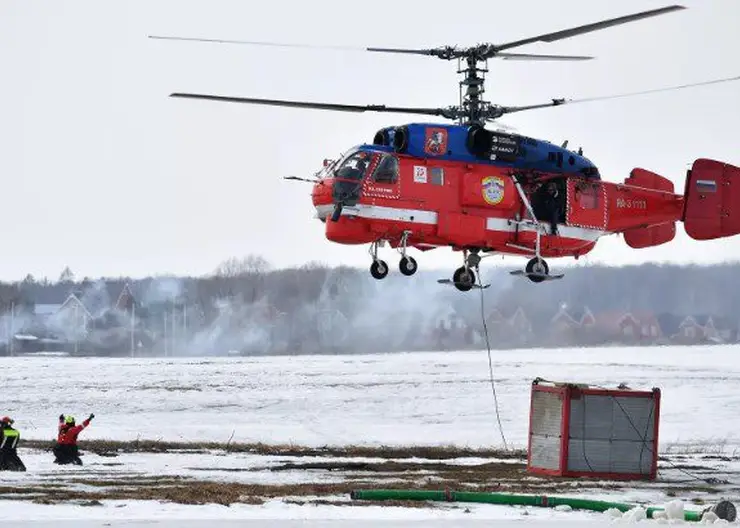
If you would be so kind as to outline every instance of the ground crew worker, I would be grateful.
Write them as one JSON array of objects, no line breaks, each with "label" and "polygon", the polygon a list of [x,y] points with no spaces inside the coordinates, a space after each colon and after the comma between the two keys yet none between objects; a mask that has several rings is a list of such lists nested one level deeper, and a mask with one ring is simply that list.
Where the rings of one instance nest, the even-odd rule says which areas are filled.
[{"label": "ground crew worker", "polygon": [[86,428],[94,417],[94,414],[90,414],[90,416],[79,425],[75,425],[75,418],[72,416],[66,416],[62,414],[59,417],[59,426],[57,442],[53,450],[55,457],[54,463],[65,465],[68,464],[82,465],[77,444],[77,438],[80,432]]},{"label": "ground crew worker", "polygon": [[17,446],[20,439],[20,432],[11,426],[15,421],[6,416],[0,420],[0,456],[0,470],[7,471],[16,471],[23,472],[27,469],[17,454]]}]

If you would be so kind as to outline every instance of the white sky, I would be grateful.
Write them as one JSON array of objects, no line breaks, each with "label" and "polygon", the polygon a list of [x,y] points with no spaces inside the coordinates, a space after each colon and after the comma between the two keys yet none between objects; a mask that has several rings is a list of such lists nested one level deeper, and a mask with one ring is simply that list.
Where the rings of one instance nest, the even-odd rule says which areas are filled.
[{"label": "white sky", "polygon": [[[284,175],[311,176],[323,160],[371,138],[381,126],[415,121],[414,115],[349,114],[170,99],[167,94],[178,91],[364,104],[443,106],[457,103],[456,63],[432,58],[321,50],[258,47],[150,40],[148,34],[357,46],[422,47],[507,41],[671,4],[667,1],[625,0],[618,3],[577,0],[467,3],[475,12],[453,11],[448,1],[375,1],[362,9],[345,1],[279,2],[152,0],[67,1],[0,0],[0,116],[0,172],[4,180],[1,279],[21,279],[27,272],[55,279],[66,264],[78,275],[206,274],[228,257],[258,252],[279,268],[317,260],[331,264],[370,265],[366,247],[341,246],[325,241],[323,225],[313,218],[309,184],[281,180]],[[513,105],[543,102],[555,97],[581,97],[632,91],[738,75],[740,3],[733,0],[687,0],[690,9],[550,44],[535,44],[512,51],[596,55],[595,61],[567,63],[491,61],[486,96],[490,101]],[[672,179],[680,191],[688,164],[700,156],[740,164],[736,129],[740,120],[740,82],[667,93],[517,114],[503,120],[527,135],[581,147],[608,180],[622,181],[635,165],[651,169]],[[663,247],[634,251],[619,238],[601,240],[588,262],[634,263],[646,261],[711,262],[740,258],[740,237],[711,242],[691,241],[680,226],[675,241]],[[421,268],[455,268],[461,257],[443,248],[417,256]],[[383,252],[395,271],[398,254]],[[519,265],[522,259],[506,259],[507,266]]]}]

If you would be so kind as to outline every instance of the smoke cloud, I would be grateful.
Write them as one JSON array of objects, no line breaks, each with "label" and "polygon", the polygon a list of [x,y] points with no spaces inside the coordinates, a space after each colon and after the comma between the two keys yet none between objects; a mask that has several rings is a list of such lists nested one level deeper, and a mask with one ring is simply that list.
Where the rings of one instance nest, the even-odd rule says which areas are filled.
[{"label": "smoke cloud", "polygon": [[[15,335],[24,337],[23,346],[43,337],[69,351],[105,355],[199,356],[283,354],[337,354],[483,347],[480,289],[462,293],[451,286],[436,283],[452,274],[421,269],[410,278],[393,269],[384,280],[374,280],[367,270],[311,264],[298,269],[271,270],[262,259],[233,260],[211,276],[198,278],[158,277],[129,282],[137,303],[134,311],[113,309],[126,280],[87,282],[83,284],[36,285],[37,290],[55,288],[76,293],[82,305],[40,318],[16,301],[14,317],[8,311],[0,316],[0,341],[7,345],[11,324]],[[723,325],[722,316],[736,324],[740,301],[740,292],[733,292],[738,265],[715,266],[711,268],[645,265],[631,268],[588,266],[568,270],[566,279],[535,285],[495,267],[483,267],[483,281],[492,284],[482,292],[485,316],[499,309],[509,317],[520,307],[535,333],[548,328],[557,310],[564,306],[573,315],[590,310],[599,321],[602,315],[630,309],[634,314],[648,313],[680,316],[693,315],[700,321],[711,315],[716,326]],[[516,326],[489,330],[495,346],[524,344]],[[595,340],[606,336],[592,335]]]}]

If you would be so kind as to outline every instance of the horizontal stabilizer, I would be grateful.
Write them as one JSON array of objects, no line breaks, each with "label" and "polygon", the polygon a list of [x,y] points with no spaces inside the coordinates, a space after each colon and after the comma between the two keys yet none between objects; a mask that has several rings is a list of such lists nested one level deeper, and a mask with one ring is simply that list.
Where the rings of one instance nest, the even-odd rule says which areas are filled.
[{"label": "horizontal stabilizer", "polygon": [[[657,246],[672,241],[676,234],[675,222],[666,222],[661,224],[630,229],[623,232],[624,239],[628,246],[635,249]],[[674,186],[673,182],[662,176],[642,168],[636,168],[631,171],[629,178],[625,179],[625,184],[634,187],[653,190],[664,191],[670,193],[674,193]]]},{"label": "horizontal stabilizer", "polygon": [[674,186],[673,182],[662,176],[642,168],[634,168],[631,172],[629,177],[624,182],[626,185],[664,191],[672,193],[674,192]]},{"label": "horizontal stabilizer", "polygon": [[740,233],[740,168],[726,163],[708,159],[697,159],[694,163],[686,178],[684,214],[683,219],[686,231],[689,236],[697,240],[706,240],[732,236]]},{"label": "horizontal stabilizer", "polygon": [[661,245],[669,242],[674,239],[676,232],[675,222],[670,222],[657,225],[627,230],[623,232],[624,239],[628,246],[634,249],[639,249]]}]

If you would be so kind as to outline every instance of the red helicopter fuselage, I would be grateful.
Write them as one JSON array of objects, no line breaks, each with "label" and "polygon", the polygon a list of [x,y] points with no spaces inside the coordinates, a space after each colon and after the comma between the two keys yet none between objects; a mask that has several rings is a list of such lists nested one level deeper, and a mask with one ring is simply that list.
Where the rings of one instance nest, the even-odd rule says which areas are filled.
[{"label": "red helicopter fuselage", "polygon": [[[406,252],[411,246],[423,250],[446,246],[463,253],[464,263],[447,282],[466,292],[477,285],[475,272],[484,254],[532,255],[524,270],[510,272],[539,282],[563,277],[551,274],[544,257],[579,257],[591,251],[601,236],[621,232],[629,247],[640,248],[663,244],[675,238],[675,223],[682,220],[690,237],[703,240],[739,234],[740,168],[708,159],[697,159],[687,177],[683,196],[675,193],[671,180],[637,167],[623,183],[602,182],[598,168],[579,151],[567,150],[568,140],[558,146],[545,140],[485,129],[486,125],[507,114],[740,80],[737,76],[631,93],[574,99],[555,98],[534,105],[499,105],[482,99],[488,59],[581,61],[595,58],[581,55],[548,55],[510,51],[535,42],[551,42],[686,9],[677,4],[507,42],[416,49],[369,47],[365,51],[425,56],[458,61],[460,104],[446,107],[418,107],[348,104],[172,92],[172,97],[355,113],[372,112],[397,113],[451,119],[458,124],[416,123],[385,127],[377,132],[372,144],[355,148],[340,160],[325,166],[313,188],[313,203],[330,241],[343,244],[371,244],[371,275],[382,280],[390,269],[378,256],[378,247],[386,242],[403,254],[398,268],[405,275],[413,275],[417,269],[416,261]],[[285,43],[186,38],[190,40],[281,46]]]},{"label": "red helicopter fuselage", "polygon": [[[740,220],[735,214],[722,224],[721,204],[740,199],[740,185],[721,196],[722,182],[740,176],[740,169],[710,160],[698,160],[687,178],[687,194],[692,207],[687,209],[687,197],[675,193],[671,180],[637,167],[622,184],[565,172],[530,172],[484,163],[464,162],[399,154],[366,144],[325,167],[325,174],[314,184],[312,198],[318,217],[325,225],[326,239],[339,244],[375,244],[384,240],[392,247],[413,247],[424,251],[440,247],[461,251],[533,256],[537,258],[556,257],[579,257],[590,252],[599,238],[607,234],[622,233],[628,245],[637,249],[662,244],[674,239],[676,221],[685,221],[690,235],[698,240],[740,233]],[[538,211],[538,194],[547,186],[556,191],[550,201],[559,203],[555,215]],[[362,166],[345,170],[353,159],[363,160]],[[710,204],[706,195],[719,197],[719,202]],[[718,220],[707,224],[705,218],[711,217]]]},{"label": "red helicopter fuselage", "polygon": [[[454,162],[420,160],[407,156],[399,156],[399,177],[393,182],[376,181],[372,176],[372,163],[360,183],[360,194],[355,205],[344,207],[338,221],[327,221],[334,210],[333,185],[342,179],[330,175],[314,185],[313,200],[319,219],[326,222],[326,236],[330,241],[345,244],[366,244],[383,238],[395,246],[404,232],[411,231],[407,245],[423,250],[439,247],[472,248],[520,255],[533,253],[537,230],[535,225],[520,224],[520,219],[531,220],[527,205],[519,194],[509,169]],[[564,221],[558,224],[558,235],[542,234],[542,257],[582,256],[592,250],[598,238],[606,234],[672,223],[682,218],[684,198],[673,193],[673,185],[668,179],[664,189],[643,188],[635,185],[588,180],[575,176],[541,174],[535,185],[554,182],[563,187]],[[484,185],[491,181],[500,188],[495,199],[487,199]],[[531,185],[523,184],[522,189],[530,201],[534,190]],[[374,158],[384,154],[375,152]]]}]

